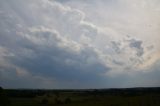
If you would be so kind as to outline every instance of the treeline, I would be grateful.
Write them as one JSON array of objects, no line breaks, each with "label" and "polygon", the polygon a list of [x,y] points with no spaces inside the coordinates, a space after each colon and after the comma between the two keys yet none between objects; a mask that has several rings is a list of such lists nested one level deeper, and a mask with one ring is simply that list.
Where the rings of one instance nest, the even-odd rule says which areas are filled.
[{"label": "treeline", "polygon": [[4,91],[6,92],[8,97],[19,97],[24,98],[22,97],[27,98],[32,98],[33,97],[45,95],[47,92],[48,94],[48,91],[40,90],[15,90],[11,89],[13,90],[9,89]]},{"label": "treeline", "polygon": [[135,88],[119,89],[95,89],[73,90],[46,90],[40,89],[42,90],[38,89],[40,90],[32,89],[4,89],[1,87],[0,86],[1,91],[5,92],[5,95],[8,97],[22,97],[20,98],[26,97],[30,98],[31,97],[41,96],[45,95],[49,95],[53,94],[55,95],[59,95],[59,93],[71,93],[79,95],[113,95],[117,96],[115,95],[126,96],[135,96],[149,94],[160,94],[160,87],[152,88]]},{"label": "treeline", "polygon": [[156,87],[152,88],[128,88],[114,89],[97,89],[90,91],[86,91],[84,92],[89,92],[87,93],[94,95],[92,94],[107,95],[112,95],[117,96],[115,95],[126,96],[138,96],[148,94],[160,94],[160,87]]}]

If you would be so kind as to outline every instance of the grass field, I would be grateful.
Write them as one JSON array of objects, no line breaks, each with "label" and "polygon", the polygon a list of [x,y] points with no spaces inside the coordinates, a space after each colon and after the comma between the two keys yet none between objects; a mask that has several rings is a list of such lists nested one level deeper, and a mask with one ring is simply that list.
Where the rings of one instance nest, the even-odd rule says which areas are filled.
[{"label": "grass field", "polygon": [[121,89],[117,90],[71,90],[66,91],[64,90],[4,90],[2,91],[6,93],[1,93],[1,104],[0,106],[160,106],[160,92],[159,88],[156,88],[156,90],[152,89],[145,90],[145,89],[136,90],[132,89],[122,90]]}]

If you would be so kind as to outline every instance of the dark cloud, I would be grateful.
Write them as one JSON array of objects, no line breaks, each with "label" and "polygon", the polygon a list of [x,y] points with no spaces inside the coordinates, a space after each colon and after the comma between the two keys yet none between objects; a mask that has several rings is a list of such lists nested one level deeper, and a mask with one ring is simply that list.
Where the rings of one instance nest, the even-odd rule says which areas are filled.
[{"label": "dark cloud", "polygon": [[144,54],[144,49],[142,45],[143,42],[140,40],[133,39],[129,40],[129,45],[131,48],[135,48],[136,52],[136,55],[140,57],[141,56]]},{"label": "dark cloud", "polygon": [[[115,77],[107,73],[112,72],[116,73],[121,69],[126,69],[122,66],[128,66],[128,64],[132,64],[139,59],[136,57],[142,57],[144,53],[143,41],[135,39],[131,39],[126,41],[114,41],[113,38],[111,42],[106,38],[101,40],[105,34],[104,32],[99,39],[99,35],[103,29],[86,20],[86,14],[78,9],[74,9],[70,7],[60,4],[65,0],[60,0],[61,3],[55,2],[55,0],[50,1],[46,0],[29,0],[25,1],[19,0],[14,0],[10,1],[2,0],[0,3],[0,85],[9,88],[69,88],[89,88],[112,87],[120,87],[129,86],[132,84],[136,86],[133,80],[139,79],[143,79],[142,83],[146,81],[148,76],[150,78],[153,76],[157,82],[159,80],[155,73],[159,76],[158,68],[153,68],[154,71],[146,75],[142,74],[135,79],[131,78],[127,75],[125,70],[120,75]],[[103,41],[102,44],[106,45],[106,39],[108,49],[105,51],[103,46],[99,46],[99,42]],[[135,58],[128,63],[127,59],[131,57]],[[100,40],[97,43],[96,38]],[[129,55],[133,52],[137,53]],[[91,0],[86,1],[91,2]],[[130,85],[129,82],[132,82]]]},{"label": "dark cloud", "polygon": [[[63,41],[66,39],[60,38],[59,38],[57,34],[53,32],[48,31],[44,31],[40,29],[36,29],[38,30],[34,32],[23,33],[25,34],[23,35],[28,34],[28,36],[24,38],[21,36],[11,34],[15,37],[22,37],[21,40],[17,40],[16,42],[11,45],[2,46],[4,47],[14,54],[14,56],[8,57],[6,58],[8,62],[18,67],[24,68],[26,70],[30,73],[34,75],[37,75],[42,76],[47,78],[47,77],[51,78],[56,79],[57,82],[61,81],[63,82],[68,81],[66,82],[74,81],[80,84],[80,85],[86,82],[90,83],[100,81],[101,79],[101,74],[102,74],[109,70],[110,68],[105,66],[99,61],[97,53],[94,50],[94,48],[86,47],[81,50],[77,54],[74,50],[74,46],[73,48],[71,47],[76,45],[72,44],[67,45],[67,43],[66,42],[70,43],[68,41]],[[60,45],[65,45],[64,47],[58,46]],[[8,39],[6,43],[11,39]],[[94,58],[94,60],[88,60],[91,59]],[[10,47],[14,47],[15,48],[10,48]],[[8,70],[3,69],[6,71]],[[30,38],[27,37],[32,37]],[[26,80],[25,78],[24,81]]]},{"label": "dark cloud", "polygon": [[[8,87],[25,87],[33,87],[34,83],[36,87],[41,87],[35,84],[39,79],[37,77],[41,77],[42,81],[37,84],[42,85],[46,85],[48,77],[55,80],[50,84],[54,84],[54,87],[56,87],[60,86],[64,88],[69,86],[71,82],[72,88],[74,85],[85,86],[94,86],[98,83],[100,83],[103,78],[102,75],[111,69],[103,64],[99,58],[99,56],[94,47],[84,46],[75,41],[79,37],[74,37],[76,32],[79,36],[82,33],[86,34],[86,36],[90,36],[95,35],[96,37],[97,32],[95,28],[87,22],[83,23],[79,23],[82,19],[81,14],[79,11],[72,10],[65,8],[58,4],[53,4],[52,10],[56,12],[59,16],[65,13],[63,19],[65,19],[64,24],[60,19],[59,21],[60,23],[55,27],[51,28],[43,23],[44,19],[41,17],[33,23],[35,16],[30,15],[28,14],[29,8],[29,4],[27,3],[22,10],[20,10],[21,6],[16,6],[15,2],[12,3],[2,2],[6,5],[10,5],[12,9],[0,7],[3,12],[0,16],[0,35],[1,33],[0,40],[0,46],[8,52],[12,54],[12,56],[2,57],[6,62],[12,66],[2,67],[1,70],[2,80],[1,84]],[[27,75],[23,78],[17,75],[17,67],[24,70],[30,75]],[[71,28],[75,26],[80,28],[80,30],[76,29],[74,34],[69,31],[73,29]],[[70,24],[71,29],[65,30],[64,26]],[[66,33],[74,39],[66,38],[65,35],[60,35]],[[13,76],[6,79],[8,72],[8,76]],[[53,87],[53,86],[48,85],[49,87]],[[53,18],[56,17],[54,14]],[[82,31],[85,29],[85,32]],[[36,10],[34,9],[32,12]],[[28,82],[34,82],[32,83]]]}]

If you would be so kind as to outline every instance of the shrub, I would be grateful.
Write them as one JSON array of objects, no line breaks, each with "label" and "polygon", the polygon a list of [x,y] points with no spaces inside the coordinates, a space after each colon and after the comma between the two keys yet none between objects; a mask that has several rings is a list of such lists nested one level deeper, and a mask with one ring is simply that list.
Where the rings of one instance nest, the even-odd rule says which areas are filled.
[{"label": "shrub", "polygon": [[60,99],[56,98],[55,98],[54,102],[55,100],[55,104],[62,104],[62,101]]},{"label": "shrub", "polygon": [[66,98],[64,102],[67,103],[71,103],[71,99],[70,98]]},{"label": "shrub", "polygon": [[41,103],[44,104],[48,104],[49,101],[45,98],[43,99],[42,99]]}]

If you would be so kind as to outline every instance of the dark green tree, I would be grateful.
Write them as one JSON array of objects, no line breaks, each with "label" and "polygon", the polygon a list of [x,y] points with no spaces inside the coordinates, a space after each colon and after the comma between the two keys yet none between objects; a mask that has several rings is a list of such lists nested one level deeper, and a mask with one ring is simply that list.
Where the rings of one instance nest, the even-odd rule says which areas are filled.
[{"label": "dark green tree", "polygon": [[10,101],[8,97],[7,96],[7,95],[5,91],[1,86],[0,88],[0,106],[9,106],[10,105]]}]

